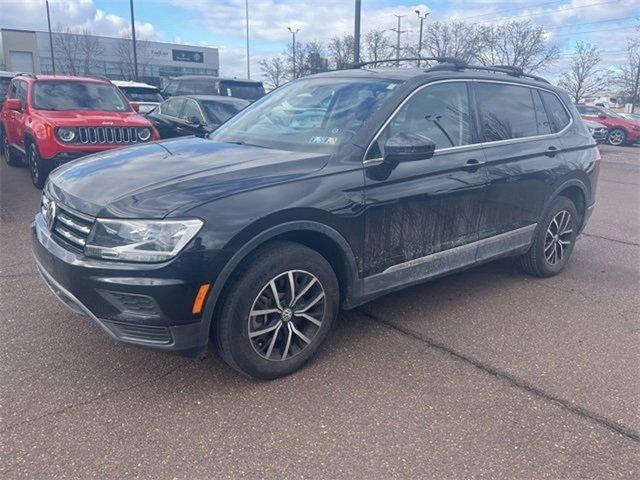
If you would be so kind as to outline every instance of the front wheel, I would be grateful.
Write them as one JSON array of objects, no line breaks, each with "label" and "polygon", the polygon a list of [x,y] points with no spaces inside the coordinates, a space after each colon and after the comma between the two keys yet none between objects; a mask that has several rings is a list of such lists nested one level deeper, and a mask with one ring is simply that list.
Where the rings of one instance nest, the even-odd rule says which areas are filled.
[{"label": "front wheel", "polygon": [[13,167],[20,166],[21,162],[19,158],[11,149],[8,138],[4,130],[0,130],[0,134],[2,141],[2,156],[4,157],[5,161],[8,165]]},{"label": "front wheel", "polygon": [[50,170],[40,156],[37,147],[34,143],[29,143],[27,150],[27,156],[32,182],[35,187],[39,189],[42,189]]},{"label": "front wheel", "polygon": [[548,277],[556,275],[564,268],[572,253],[580,224],[580,219],[574,203],[568,198],[561,196],[556,198],[548,209],[544,219],[538,225],[529,251],[520,257],[521,264],[525,272],[538,277]]},{"label": "front wheel", "polygon": [[289,242],[275,242],[254,252],[249,259],[234,275],[234,279],[226,289],[221,310],[215,325],[215,339],[218,350],[223,359],[234,368],[252,377],[263,379],[273,379],[287,375],[299,369],[312,358],[327,337],[336,319],[339,306],[339,289],[334,271],[325,258],[315,251],[300,244]]},{"label": "front wheel", "polygon": [[616,146],[620,146],[625,144],[627,135],[625,131],[621,129],[617,128],[610,131],[607,136],[607,142],[611,145]]}]

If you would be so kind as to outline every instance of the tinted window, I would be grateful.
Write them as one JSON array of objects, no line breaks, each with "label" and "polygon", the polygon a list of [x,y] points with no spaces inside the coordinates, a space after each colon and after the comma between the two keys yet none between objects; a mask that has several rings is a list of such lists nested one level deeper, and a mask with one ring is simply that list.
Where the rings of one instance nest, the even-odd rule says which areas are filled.
[{"label": "tinted window", "polygon": [[239,82],[227,81],[220,81],[220,93],[221,95],[250,100],[256,100],[264,96],[265,92],[262,84],[260,83]]},{"label": "tinted window", "polygon": [[179,116],[184,100],[183,98],[177,98],[175,99],[171,99],[163,103],[160,108],[160,113],[169,116],[175,117],[179,117]]},{"label": "tinted window", "polygon": [[211,79],[204,78],[200,79],[186,79],[180,81],[179,93],[182,95],[189,95],[193,94],[204,95],[214,95],[218,94],[216,82]]},{"label": "tinted window", "polygon": [[11,79],[12,78],[6,77],[0,77],[0,99],[4,98],[8,89]]},{"label": "tinted window", "polygon": [[193,100],[187,99],[180,118],[187,120],[187,119],[196,118],[201,123],[205,123],[197,103]]},{"label": "tinted window", "polygon": [[544,103],[547,112],[553,128],[553,132],[558,132],[565,128],[570,123],[570,116],[557,96],[551,92],[541,91],[541,93]]},{"label": "tinted window", "polygon": [[531,92],[533,99],[535,111],[538,134],[543,135],[552,133],[552,129],[541,99],[539,91],[532,89]]},{"label": "tinted window", "polygon": [[142,87],[121,87],[121,89],[125,95],[130,101],[142,102],[161,102],[163,99],[160,93],[157,89],[154,89]]},{"label": "tinted window", "polygon": [[210,123],[221,124],[243,109],[247,104],[247,102],[237,101],[239,102],[228,102],[204,101],[201,104]]},{"label": "tinted window", "polygon": [[9,87],[7,93],[7,98],[16,98],[16,88],[17,80],[13,82],[12,82]]},{"label": "tinted window", "polygon": [[171,96],[176,94],[178,86],[178,82],[176,81],[172,81],[165,87],[164,92],[163,92],[165,96]]},{"label": "tinted window", "polygon": [[109,83],[70,81],[39,81],[34,84],[32,102],[35,109],[52,110],[92,110],[115,111],[131,111],[131,107],[118,88]]},{"label": "tinted window", "polygon": [[429,86],[418,91],[405,103],[379,137],[378,144],[380,155],[384,155],[384,142],[391,136],[399,132],[415,133],[429,138],[435,143],[437,149],[466,145],[473,143],[472,138],[467,87],[464,82],[452,82]]},{"label": "tinted window", "polygon": [[528,137],[537,135],[537,129],[536,120],[532,97],[529,88],[511,85],[479,82],[476,88],[483,133],[486,141],[496,141]]},{"label": "tinted window", "polygon": [[27,86],[26,82],[22,81],[18,81],[16,87],[17,87],[16,98],[18,98],[21,100],[23,108],[25,107],[27,99]]}]

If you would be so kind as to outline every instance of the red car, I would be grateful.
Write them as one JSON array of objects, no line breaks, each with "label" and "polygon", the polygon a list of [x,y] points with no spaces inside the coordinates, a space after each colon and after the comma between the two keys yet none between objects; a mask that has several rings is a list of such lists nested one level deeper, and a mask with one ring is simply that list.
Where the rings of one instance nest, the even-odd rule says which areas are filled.
[{"label": "red car", "polygon": [[581,105],[575,105],[583,119],[594,121],[603,124],[608,128],[607,141],[610,145],[620,146],[628,143],[632,144],[640,141],[640,122],[628,119],[613,111],[602,107]]},{"label": "red car", "polygon": [[88,154],[125,146],[133,145],[159,139],[158,133],[149,121],[136,112],[136,105],[128,101],[119,89],[106,79],[84,77],[42,76],[23,74],[12,78],[1,113],[2,152],[6,162],[14,167],[23,164],[23,157],[29,166],[33,183],[38,188],[42,188],[50,171],[61,164]]}]

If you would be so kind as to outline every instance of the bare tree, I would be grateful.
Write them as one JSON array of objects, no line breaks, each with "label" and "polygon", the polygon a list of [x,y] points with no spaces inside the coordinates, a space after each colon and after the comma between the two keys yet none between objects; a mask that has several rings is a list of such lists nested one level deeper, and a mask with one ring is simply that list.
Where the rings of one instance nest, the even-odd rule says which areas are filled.
[{"label": "bare tree", "polygon": [[558,85],[563,88],[569,93],[575,103],[578,103],[586,97],[590,96],[600,91],[607,86],[609,80],[609,76],[607,71],[600,68],[601,59],[599,51],[596,46],[586,42],[578,41],[575,45],[575,52],[571,60],[569,70],[562,75]]},{"label": "bare tree", "polygon": [[286,81],[288,77],[286,62],[284,58],[280,56],[267,59],[262,59],[259,63],[262,73],[266,80],[272,87],[276,88]]},{"label": "bare tree", "polygon": [[367,61],[378,61],[391,59],[393,56],[393,46],[385,31],[381,29],[375,29],[366,33],[364,40],[364,59]]},{"label": "bare tree", "polygon": [[559,58],[559,50],[557,46],[549,44],[544,28],[540,26],[534,26],[528,21],[512,21],[498,25],[489,25],[482,28],[483,36],[485,40],[478,59],[483,65],[507,65],[522,68],[526,73],[546,68]]},{"label": "bare tree", "polygon": [[80,30],[79,50],[82,59],[81,66],[82,64],[83,73],[86,75],[96,74],[100,70],[101,60],[104,54],[104,50],[98,38],[94,36],[92,32],[87,29]]},{"label": "bare tree", "polygon": [[640,37],[628,39],[626,48],[627,58],[626,64],[620,66],[620,71],[615,80],[624,96],[628,97],[632,106],[632,114],[640,103]]},{"label": "bare tree", "polygon": [[450,57],[455,57],[467,62],[480,57],[482,51],[486,44],[486,30],[474,24],[469,24],[459,21],[447,22],[449,23],[437,22],[430,23],[425,26],[423,37],[422,51],[427,53],[427,56]]},{"label": "bare tree", "polygon": [[82,61],[80,57],[80,39],[71,28],[59,25],[56,29],[56,33],[54,36],[54,53],[61,72],[70,75],[76,76],[80,74]]},{"label": "bare tree", "polygon": [[353,61],[354,49],[354,39],[352,35],[344,35],[343,37],[334,36],[330,40],[327,48],[332,59],[334,68],[339,69],[343,69],[348,68]]},{"label": "bare tree", "polygon": [[[135,76],[135,70],[131,33],[125,33],[115,46],[114,51],[115,56],[119,59],[120,65],[120,73],[125,80],[132,80]],[[150,64],[154,57],[149,43],[145,41],[136,41],[137,64],[139,76],[144,77],[150,69]]]}]

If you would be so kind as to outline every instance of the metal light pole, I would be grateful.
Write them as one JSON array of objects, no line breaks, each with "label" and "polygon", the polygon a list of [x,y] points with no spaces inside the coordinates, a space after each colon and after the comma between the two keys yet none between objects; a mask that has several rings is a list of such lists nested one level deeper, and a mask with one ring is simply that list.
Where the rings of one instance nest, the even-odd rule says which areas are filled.
[{"label": "metal light pole", "polygon": [[296,79],[296,35],[300,28],[294,30],[290,27],[286,27],[292,34],[292,38],[293,38],[292,42],[293,60],[292,66],[293,70],[293,79]]},{"label": "metal light pole", "polygon": [[354,36],[354,63],[359,63],[360,61],[361,22],[361,0],[355,0],[355,13]]},{"label": "metal light pole", "polygon": [[249,33],[249,0],[245,1],[246,24],[246,54],[247,60],[246,58],[247,64],[247,79],[250,79],[250,56]]},{"label": "metal light pole", "polygon": [[[431,12],[424,12],[426,13],[422,16],[420,10],[415,10],[415,12],[418,16],[420,19],[419,39],[418,48],[418,57],[421,57],[421,53],[423,36],[423,25],[424,21],[426,18],[430,13]],[[420,60],[418,60],[417,65],[419,69],[420,67]]]},{"label": "metal light pole", "polygon": [[48,33],[49,37],[50,49],[52,65],[52,72],[55,76],[56,71],[55,70],[55,65],[54,54],[52,34],[51,26],[50,13],[49,2],[50,1],[46,0],[46,7],[48,27]]},{"label": "metal light pole", "polygon": [[401,18],[405,16],[406,15],[397,15],[393,15],[396,16],[398,20],[397,29],[392,29],[390,30],[397,33],[396,59],[396,67],[400,66],[399,65],[400,60],[401,40],[401,34],[407,32],[401,30]]},{"label": "metal light pole", "polygon": [[133,0],[130,0],[131,23],[132,37],[133,54],[134,78],[135,81],[138,81],[138,71],[137,52],[136,43],[135,26],[134,9],[134,5]]}]

